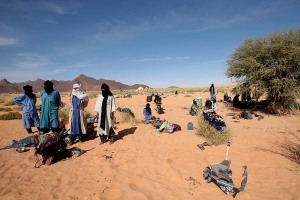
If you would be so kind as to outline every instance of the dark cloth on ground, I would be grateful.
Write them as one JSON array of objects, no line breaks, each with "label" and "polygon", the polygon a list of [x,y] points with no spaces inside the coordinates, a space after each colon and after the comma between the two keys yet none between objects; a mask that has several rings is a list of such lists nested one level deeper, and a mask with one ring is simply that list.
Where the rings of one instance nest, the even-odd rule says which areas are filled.
[{"label": "dark cloth on ground", "polygon": [[215,128],[218,132],[222,132],[226,126],[225,122],[224,122],[222,117],[214,112],[203,112],[203,116],[205,120],[209,122],[209,124]]},{"label": "dark cloth on ground", "polygon": [[34,139],[35,135],[34,135],[27,137],[20,140],[19,141],[13,140],[13,143],[12,144],[0,149],[1,150],[13,148],[29,147],[34,147]]}]

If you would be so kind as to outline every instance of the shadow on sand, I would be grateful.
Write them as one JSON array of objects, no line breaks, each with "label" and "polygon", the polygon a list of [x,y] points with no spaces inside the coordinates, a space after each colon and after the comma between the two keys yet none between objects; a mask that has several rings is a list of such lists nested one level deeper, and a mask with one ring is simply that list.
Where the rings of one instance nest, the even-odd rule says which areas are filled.
[{"label": "shadow on sand", "polygon": [[118,132],[119,133],[115,138],[116,141],[119,140],[123,139],[125,136],[132,134],[134,134],[135,130],[136,132],[137,127],[130,127],[132,128],[125,129]]}]

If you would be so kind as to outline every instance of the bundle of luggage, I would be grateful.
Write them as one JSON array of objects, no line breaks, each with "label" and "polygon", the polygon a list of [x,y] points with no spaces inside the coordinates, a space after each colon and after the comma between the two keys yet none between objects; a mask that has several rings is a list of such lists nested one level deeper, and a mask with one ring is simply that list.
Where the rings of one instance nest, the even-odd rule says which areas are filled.
[{"label": "bundle of luggage", "polygon": [[[34,137],[35,153],[36,158],[37,156],[37,161],[35,167],[37,167],[37,164],[41,159],[43,164],[49,165],[62,158],[68,157],[70,152],[66,150],[67,144],[64,139],[68,136],[67,130],[59,133],[51,132],[44,134],[39,134]],[[38,155],[42,156],[42,158],[38,160]]]},{"label": "bundle of luggage", "polygon": [[213,182],[214,183],[226,194],[228,195],[233,194],[231,195],[235,198],[238,193],[244,191],[247,181],[248,177],[247,166],[243,166],[244,170],[242,177],[241,185],[239,188],[234,185],[232,178],[232,171],[230,168],[231,161],[229,159],[228,161],[228,156],[230,145],[230,140],[227,145],[227,150],[225,160],[223,161],[219,164],[212,164],[202,155],[205,161],[208,165],[204,170],[203,172],[203,176],[205,180],[209,183]]},{"label": "bundle of luggage", "polygon": [[98,116],[96,115],[92,116],[91,115],[88,119],[87,117],[87,137],[94,138],[92,137],[96,137],[95,127],[94,124],[98,118]]}]

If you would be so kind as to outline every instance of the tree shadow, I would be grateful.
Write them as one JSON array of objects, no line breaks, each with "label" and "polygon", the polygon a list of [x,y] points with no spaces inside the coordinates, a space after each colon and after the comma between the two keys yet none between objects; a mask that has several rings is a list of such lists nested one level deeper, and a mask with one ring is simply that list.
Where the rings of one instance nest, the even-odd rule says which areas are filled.
[{"label": "tree shadow", "polygon": [[125,129],[121,131],[117,132],[119,133],[115,138],[116,141],[119,140],[123,139],[125,136],[132,134],[134,134],[135,130],[136,132],[137,127],[130,127],[132,128]]},{"label": "tree shadow", "polygon": [[255,149],[259,151],[268,152],[282,156],[286,158],[292,162],[297,163],[295,164],[300,164],[300,144],[298,143],[286,140],[284,142],[280,143],[275,143],[275,147],[272,148],[274,149],[268,149],[260,147],[256,147]]}]

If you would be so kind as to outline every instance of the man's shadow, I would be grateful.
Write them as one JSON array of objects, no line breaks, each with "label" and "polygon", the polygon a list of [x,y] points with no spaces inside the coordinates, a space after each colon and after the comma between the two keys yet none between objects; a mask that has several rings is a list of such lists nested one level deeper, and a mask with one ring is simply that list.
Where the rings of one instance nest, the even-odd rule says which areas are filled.
[{"label": "man's shadow", "polygon": [[118,132],[118,135],[115,136],[115,141],[123,139],[125,136],[132,134],[134,134],[135,130],[136,132],[137,127],[130,127],[132,128],[125,129],[121,131]]}]

